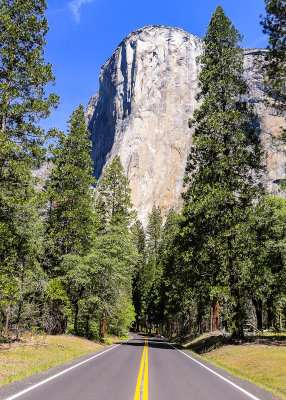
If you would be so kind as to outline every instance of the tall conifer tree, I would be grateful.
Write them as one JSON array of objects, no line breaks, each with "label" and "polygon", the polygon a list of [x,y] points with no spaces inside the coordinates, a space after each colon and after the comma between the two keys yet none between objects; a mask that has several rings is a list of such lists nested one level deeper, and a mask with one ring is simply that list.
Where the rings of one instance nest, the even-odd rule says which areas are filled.
[{"label": "tall conifer tree", "polygon": [[149,215],[148,224],[146,230],[146,261],[141,272],[141,291],[142,311],[144,316],[144,320],[149,326],[150,331],[151,329],[151,324],[155,323],[156,313],[155,308],[159,290],[161,273],[159,262],[159,257],[160,245],[162,237],[162,221],[161,208],[154,205],[150,214]]},{"label": "tall conifer tree", "polygon": [[263,169],[261,162],[261,152],[257,122],[248,104],[241,98],[248,93],[246,83],[242,77],[243,71],[243,53],[239,43],[242,37],[226,16],[221,7],[217,7],[212,17],[203,41],[204,45],[204,53],[201,57],[200,90],[199,98],[203,100],[200,108],[195,111],[194,118],[190,123],[195,125],[192,146],[186,169],[186,182],[188,189],[184,195],[182,238],[186,263],[191,267],[192,273],[188,273],[201,294],[200,298],[213,293],[218,297],[220,290],[227,290],[232,301],[232,322],[233,335],[239,337],[243,336],[243,326],[245,314],[245,278],[243,274],[247,264],[247,239],[244,234],[248,211],[254,199],[258,197],[261,191],[261,173]]},{"label": "tall conifer tree", "polygon": [[98,266],[98,273],[97,278],[101,288],[99,296],[102,302],[102,315],[100,329],[101,338],[105,336],[107,324],[109,321],[109,328],[114,327],[119,330],[118,321],[122,318],[126,327],[134,319],[134,312],[132,304],[132,280],[134,267],[137,262],[137,253],[130,228],[134,218],[131,201],[129,183],[124,173],[122,165],[119,156],[115,156],[105,170],[99,182],[97,190],[98,196],[96,202],[96,212],[99,216],[100,226],[97,237],[94,242],[93,253],[95,262]]},{"label": "tall conifer tree", "polygon": [[23,270],[30,267],[26,260],[23,266],[23,259],[32,259],[27,253],[34,235],[33,220],[39,218],[32,213],[37,209],[35,205],[35,194],[34,190],[35,182],[31,174],[31,167],[37,165],[45,152],[42,147],[43,143],[47,136],[38,124],[39,120],[48,116],[51,108],[55,108],[58,103],[58,96],[52,94],[45,96],[45,85],[54,81],[51,65],[45,63],[43,55],[46,42],[45,37],[48,30],[47,20],[44,15],[47,5],[44,0],[1,0],[0,5],[0,233],[1,237],[0,246],[1,290],[0,297],[4,297],[3,293],[7,288],[11,295],[13,291],[17,292],[22,283]]},{"label": "tall conifer tree", "polygon": [[98,193],[97,206],[103,226],[107,227],[118,226],[123,226],[127,227],[130,226],[132,217],[132,207],[130,195],[131,191],[129,187],[129,183],[124,173],[122,165],[118,155],[113,159],[104,172],[99,182]]},{"label": "tall conifer tree", "polygon": [[144,272],[146,265],[146,237],[144,229],[142,224],[138,219],[134,225],[133,224],[132,230],[134,239],[134,243],[138,253],[138,259],[137,263],[135,267],[135,272],[133,280],[133,303],[135,308],[136,316],[136,331],[140,331],[140,326],[142,315],[142,292],[144,289],[144,281],[142,281],[142,275]]},{"label": "tall conifer tree", "polygon": [[62,134],[56,146],[52,151],[53,170],[47,183],[47,194],[49,202],[46,225],[46,250],[45,267],[50,277],[60,279],[66,291],[73,306],[74,318],[74,332],[78,334],[78,324],[79,302],[85,290],[86,277],[84,276],[84,265],[82,257],[87,255],[91,247],[94,233],[93,199],[92,186],[95,182],[92,173],[92,161],[90,155],[91,147],[90,134],[86,127],[83,105],[81,105],[72,114],[68,124],[68,131],[67,135]]},{"label": "tall conifer tree", "polygon": [[53,161],[54,167],[48,182],[48,195],[50,204],[47,216],[47,236],[50,241],[47,251],[51,251],[52,257],[55,257],[53,267],[57,266],[63,255],[72,254],[84,254],[90,249],[93,224],[93,215],[92,211],[93,203],[91,188],[95,181],[92,175],[92,161],[90,155],[91,145],[90,134],[86,127],[83,105],[80,105],[78,109],[73,112],[71,118],[68,122],[69,126],[67,135],[62,135],[57,145],[53,150]]}]

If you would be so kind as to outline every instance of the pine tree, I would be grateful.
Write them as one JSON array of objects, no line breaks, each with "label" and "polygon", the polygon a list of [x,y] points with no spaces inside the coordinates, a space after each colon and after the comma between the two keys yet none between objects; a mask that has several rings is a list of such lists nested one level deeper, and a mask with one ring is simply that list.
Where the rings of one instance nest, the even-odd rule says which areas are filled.
[{"label": "pine tree", "polygon": [[162,233],[162,221],[161,208],[159,207],[153,206],[152,210],[149,216],[148,223],[146,230],[146,263],[143,270],[141,272],[142,304],[142,310],[145,322],[149,325],[149,330],[151,330],[152,323],[153,324],[158,322],[155,317],[156,302],[160,284],[160,278],[162,273],[159,261],[159,255]]},{"label": "pine tree", "polygon": [[68,122],[68,132],[66,136],[62,135],[57,145],[53,150],[53,169],[47,184],[47,194],[49,201],[49,207],[47,212],[46,231],[46,251],[45,268],[51,278],[61,278],[73,306],[74,318],[74,328],[76,335],[78,332],[77,324],[79,309],[79,301],[83,295],[85,289],[80,272],[81,267],[83,263],[81,257],[87,255],[92,244],[94,234],[93,195],[91,186],[96,182],[92,175],[92,161],[90,155],[91,146],[90,135],[86,127],[83,105],[80,105],[78,109],[73,112],[71,118]]},{"label": "pine tree", "polygon": [[[36,195],[35,195],[33,187],[29,185],[21,190],[17,189],[18,201],[14,203],[13,214],[8,214],[5,219],[0,222],[0,299],[2,314],[1,312],[0,325],[1,325],[3,313],[6,313],[5,330],[5,337],[8,333],[9,326],[19,324],[25,307],[24,302],[24,296],[27,304],[31,298],[30,293],[31,286],[38,277],[39,261],[42,254],[42,236],[43,232],[42,225],[42,221],[39,217],[40,213],[40,205]],[[31,284],[29,288],[27,284],[29,280]],[[22,200],[19,205],[19,198]]]},{"label": "pine tree", "polygon": [[[134,320],[134,308],[132,302],[132,280],[134,272],[134,268],[137,262],[137,253],[133,243],[131,234],[126,230],[115,227],[110,227],[106,232],[98,235],[94,240],[91,252],[87,257],[87,263],[92,271],[91,276],[94,281],[94,291],[99,299],[98,303],[99,315],[99,337],[104,338],[107,331],[111,333],[121,333],[125,329],[127,329]],[[117,332],[111,330],[117,328]],[[129,309],[130,313],[126,314]]]},{"label": "pine tree", "polygon": [[138,261],[135,267],[133,282],[132,284],[133,288],[132,297],[136,315],[136,331],[140,331],[140,326],[142,315],[143,306],[142,303],[142,289],[145,288],[141,278],[144,270],[146,266],[146,237],[144,229],[142,224],[138,219],[132,227],[133,238],[135,247],[138,253]]},{"label": "pine tree", "polygon": [[[33,256],[28,251],[31,247],[31,242],[35,239],[33,222],[40,217],[34,214],[37,208],[35,204],[35,181],[31,173],[31,167],[37,164],[45,152],[42,147],[44,140],[47,136],[38,125],[39,120],[48,116],[51,108],[55,108],[58,103],[58,96],[51,94],[45,98],[45,86],[50,82],[54,81],[51,65],[45,63],[43,56],[45,43],[45,36],[48,30],[48,25],[44,13],[47,7],[45,0],[37,1],[2,0],[0,4],[0,230],[1,234],[0,253],[0,265],[3,283],[7,277],[7,286],[1,284],[1,290],[15,293],[14,299],[16,304],[21,304],[22,271],[30,268],[34,265]],[[5,297],[2,291],[1,298]]]},{"label": "pine tree", "polygon": [[103,226],[123,226],[127,227],[130,225],[133,215],[130,195],[131,191],[129,187],[129,183],[124,173],[120,158],[117,154],[107,167],[99,181],[98,188],[98,192],[97,207],[101,220]]},{"label": "pine tree", "polygon": [[158,269],[159,273],[156,284],[157,293],[155,293],[155,321],[163,327],[167,322],[171,322],[173,318],[184,312],[184,304],[181,297],[179,302],[177,302],[177,297],[172,289],[177,287],[177,283],[179,283],[179,278],[177,281],[176,272],[176,266],[178,258],[176,244],[179,233],[180,225],[180,215],[173,210],[171,210],[168,214],[162,230],[161,241],[159,249],[159,265]]},{"label": "pine tree", "polygon": [[162,223],[161,208],[159,207],[153,206],[151,213],[150,213],[147,227],[146,231],[148,252],[148,258],[154,258],[156,262],[156,260],[158,253],[161,239],[162,229]]},{"label": "pine tree", "polygon": [[231,320],[234,336],[239,337],[243,336],[243,326],[245,314],[245,297],[243,272],[247,263],[247,241],[244,235],[248,218],[248,211],[253,201],[261,194],[261,174],[263,170],[261,163],[261,151],[257,121],[249,106],[241,97],[247,93],[247,87],[243,77],[243,53],[239,43],[242,37],[226,16],[221,7],[218,7],[212,17],[203,41],[204,45],[204,53],[201,57],[200,90],[199,98],[203,99],[201,107],[195,111],[194,118],[190,123],[195,125],[192,147],[188,160],[185,179],[188,189],[184,195],[184,201],[182,231],[182,243],[185,261],[191,268],[189,274],[203,298],[213,292],[218,293],[222,290],[228,290],[233,307]]},{"label": "pine tree", "polygon": [[68,122],[68,132],[66,136],[62,135],[57,145],[53,150],[53,160],[54,167],[47,183],[48,188],[49,208],[47,218],[47,231],[48,237],[51,241],[51,246],[49,246],[53,254],[56,254],[56,261],[59,262],[62,256],[68,254],[85,254],[90,247],[91,238],[93,223],[93,215],[92,211],[93,203],[92,191],[91,188],[95,181],[92,175],[92,161],[90,155],[91,145],[90,134],[86,127],[83,107],[81,104],[78,109],[73,112],[71,118]]},{"label": "pine tree", "polygon": [[[262,69],[264,76],[264,82],[268,98],[267,103],[275,106],[276,110],[284,115],[286,108],[286,4],[285,0],[265,0],[265,4],[266,16],[260,21],[263,28],[263,33],[269,35],[267,51]],[[277,307],[277,296],[281,295],[280,290],[285,284],[283,269],[283,229],[281,229],[281,223],[284,219],[283,211],[281,214],[283,199],[268,199],[259,205],[261,213],[264,218],[260,224],[259,234],[262,234],[265,240],[265,245],[263,249],[259,245],[260,251],[258,259],[266,252],[266,261],[265,257],[262,263],[265,273],[265,268],[267,265],[266,271],[273,271],[275,278],[271,280],[273,286],[271,291],[268,286],[267,312],[268,314],[268,327],[273,326],[274,314],[275,307]],[[256,311],[259,307],[260,323],[262,327],[262,306],[265,293],[261,294],[255,290],[256,296]],[[286,130],[284,129],[281,136],[282,140],[286,142]],[[281,181],[281,186],[285,188],[285,179]],[[273,273],[266,273],[268,277]],[[270,219],[272,222],[272,227],[269,223]],[[258,221],[260,216],[257,216]]]},{"label": "pine tree", "polygon": [[44,88],[47,83],[54,81],[51,65],[45,63],[43,55],[46,42],[45,37],[48,31],[48,24],[44,14],[47,7],[45,0],[29,0],[25,1],[13,0],[2,0],[0,6],[0,28],[1,80],[0,101],[1,130],[10,138],[15,138],[24,145],[32,144],[32,148],[35,152],[34,139],[43,135],[41,128],[35,124],[39,118],[43,118],[49,115],[51,107],[55,107],[58,102],[58,96],[51,94],[45,98],[45,92]]},{"label": "pine tree", "polygon": [[[131,225],[134,219],[134,215],[131,201],[129,183],[123,171],[123,168],[119,156],[116,155],[104,171],[97,188],[96,212],[99,217],[99,225],[98,234],[94,242],[92,256],[98,266],[98,272],[97,279],[101,287],[99,295],[102,306],[102,312],[100,328],[100,336],[104,338],[106,330],[107,323],[109,323],[109,330],[115,326],[119,329],[118,321],[122,316],[122,321],[130,323],[134,321],[134,314],[132,304],[132,281],[134,268],[137,263],[137,254],[132,235]],[[126,313],[126,307],[130,311],[128,320]]]},{"label": "pine tree", "polygon": [[[284,318],[286,317],[285,313],[286,301],[286,211],[286,200],[282,198],[276,198],[272,196],[264,196],[255,207],[251,220],[251,234],[250,238],[251,242],[251,251],[250,288],[251,297],[255,308],[257,319],[257,327],[261,330],[265,327],[270,328],[282,329],[282,315],[284,306]],[[267,314],[267,325],[263,320],[263,314]]]},{"label": "pine tree", "polygon": [[286,4],[285,0],[265,0],[266,17],[262,18],[261,23],[263,28],[263,32],[269,36],[269,43],[267,47],[267,52],[265,58],[265,62],[263,66],[263,70],[265,78],[265,84],[268,96],[272,98],[276,107],[281,110],[286,110]]}]

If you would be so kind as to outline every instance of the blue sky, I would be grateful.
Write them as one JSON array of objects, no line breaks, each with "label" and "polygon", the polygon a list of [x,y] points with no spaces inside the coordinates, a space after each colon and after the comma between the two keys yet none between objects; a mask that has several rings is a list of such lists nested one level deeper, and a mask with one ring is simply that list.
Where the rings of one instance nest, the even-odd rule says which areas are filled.
[{"label": "blue sky", "polygon": [[135,0],[47,0],[49,8],[46,14],[50,26],[50,30],[47,37],[48,41],[45,54],[46,61],[53,64],[53,71],[56,78],[56,84],[53,91],[61,96],[61,103],[59,107],[48,119],[40,123],[45,128],[56,127],[62,130],[66,130],[66,122],[73,110],[77,108],[81,101],[85,108],[91,96],[98,91],[98,79],[101,66],[111,55],[122,39],[132,31],[147,25],[157,24],[180,27],[190,33],[203,37],[211,16],[217,6],[221,5],[240,33],[244,35],[243,47],[266,47],[267,39],[262,33],[259,23],[259,15],[264,13],[264,0]]}]

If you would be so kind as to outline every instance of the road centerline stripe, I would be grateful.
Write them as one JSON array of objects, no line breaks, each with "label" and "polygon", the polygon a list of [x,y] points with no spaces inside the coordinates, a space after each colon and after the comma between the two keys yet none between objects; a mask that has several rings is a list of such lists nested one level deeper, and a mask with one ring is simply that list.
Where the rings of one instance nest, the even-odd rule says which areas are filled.
[{"label": "road centerline stripe", "polygon": [[140,400],[140,394],[141,384],[143,372],[144,365],[145,353],[145,344],[144,346],[143,353],[142,355],[140,367],[138,376],[136,388],[134,400]]},{"label": "road centerline stripe", "polygon": [[165,341],[168,345],[192,360],[218,377],[231,385],[249,397],[254,400],[262,400],[258,398],[238,385],[229,380],[205,365],[189,355],[178,349],[170,343]]},{"label": "road centerline stripe", "polygon": [[143,399],[141,400],[148,400],[148,340],[146,340],[146,344],[145,361],[144,375],[143,386]]},{"label": "road centerline stripe", "polygon": [[134,400],[148,400],[148,340],[149,339],[145,338],[145,342],[141,360],[139,372],[137,382],[135,393]]}]

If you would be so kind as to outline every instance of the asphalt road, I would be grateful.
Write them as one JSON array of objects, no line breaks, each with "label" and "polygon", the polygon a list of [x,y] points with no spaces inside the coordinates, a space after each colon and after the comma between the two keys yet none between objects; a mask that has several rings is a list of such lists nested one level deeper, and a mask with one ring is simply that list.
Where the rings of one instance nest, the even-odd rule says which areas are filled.
[{"label": "asphalt road", "polygon": [[18,382],[7,385],[0,389],[0,399],[11,400],[17,399],[22,400],[250,400],[269,400],[278,399],[274,395],[244,380],[239,379],[187,352],[182,352],[160,339],[140,336],[134,336],[131,340],[73,361],[61,366]]}]

